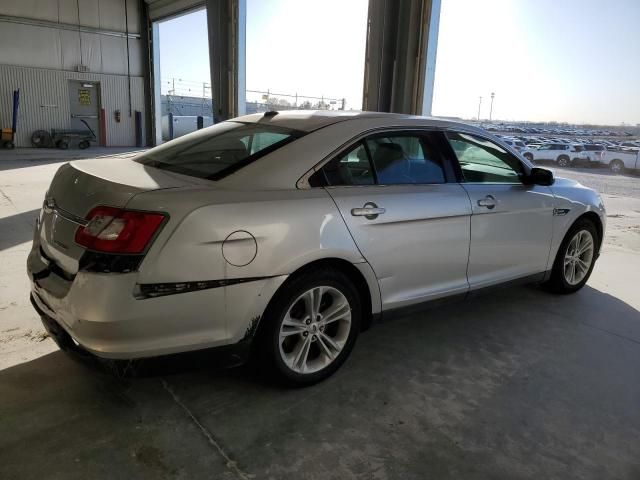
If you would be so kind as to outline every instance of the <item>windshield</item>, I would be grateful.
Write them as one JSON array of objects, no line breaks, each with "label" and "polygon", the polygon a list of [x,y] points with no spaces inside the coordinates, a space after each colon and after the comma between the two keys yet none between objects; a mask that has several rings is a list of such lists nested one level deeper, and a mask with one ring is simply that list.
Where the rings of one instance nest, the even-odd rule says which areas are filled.
[{"label": "windshield", "polygon": [[304,132],[266,124],[229,121],[190,134],[150,150],[133,159],[137,162],[151,167],[210,180],[218,180],[236,171],[263,156],[302,136]]}]

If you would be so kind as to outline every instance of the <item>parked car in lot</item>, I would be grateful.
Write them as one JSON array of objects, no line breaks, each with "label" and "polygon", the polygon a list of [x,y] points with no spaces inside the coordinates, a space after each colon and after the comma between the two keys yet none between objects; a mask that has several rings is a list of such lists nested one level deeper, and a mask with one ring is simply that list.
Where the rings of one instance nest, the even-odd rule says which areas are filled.
[{"label": "parked car in lot", "polygon": [[73,161],[62,166],[53,178],[37,221],[27,266],[31,282],[31,300],[49,332],[62,348],[112,359],[131,359],[222,346],[257,357],[259,365],[289,384],[306,385],[330,376],[348,357],[361,330],[380,314],[449,296],[462,295],[511,282],[542,282],[554,292],[573,293],[586,284],[599,254],[606,216],[600,195],[574,181],[554,177],[552,172],[532,165],[491,134],[464,124],[409,116],[372,113],[295,111],[254,114],[219,123],[129,158]]},{"label": "parked car in lot", "polygon": [[503,142],[518,151],[520,151],[526,148],[526,145],[521,141],[516,139],[504,138],[503,137]]},{"label": "parked car in lot", "polygon": [[608,149],[603,152],[602,161],[603,164],[608,166],[611,171],[617,174],[622,173],[626,170],[632,171],[636,171],[640,170],[640,152],[636,151],[631,151],[620,149]]},{"label": "parked car in lot", "polygon": [[559,143],[550,143],[542,145],[536,149],[528,149],[526,148],[521,151],[522,155],[530,161],[553,161],[560,167],[569,167],[575,163],[589,163],[589,158],[582,146]]},{"label": "parked car in lot", "polygon": [[596,165],[604,163],[604,160],[606,148],[602,145],[598,144],[585,144],[584,149],[588,156],[588,162],[591,164]]}]

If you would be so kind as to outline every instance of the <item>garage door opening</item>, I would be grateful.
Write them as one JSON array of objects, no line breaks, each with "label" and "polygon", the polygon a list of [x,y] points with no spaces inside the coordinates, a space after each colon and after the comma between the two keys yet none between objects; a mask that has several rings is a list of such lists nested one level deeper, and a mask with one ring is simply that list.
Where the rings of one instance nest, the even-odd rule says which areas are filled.
[{"label": "garage door opening", "polygon": [[153,22],[154,98],[155,102],[155,140],[158,144],[213,124],[212,96],[210,78],[206,9],[200,9],[171,18]]}]

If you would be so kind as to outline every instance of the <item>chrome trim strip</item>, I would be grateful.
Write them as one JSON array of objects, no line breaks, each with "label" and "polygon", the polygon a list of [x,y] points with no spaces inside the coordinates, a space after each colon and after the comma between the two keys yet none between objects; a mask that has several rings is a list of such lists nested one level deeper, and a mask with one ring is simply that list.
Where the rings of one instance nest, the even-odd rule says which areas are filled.
[{"label": "chrome trim strip", "polygon": [[273,276],[266,276],[262,277],[253,277],[230,279],[183,282],[167,283],[141,284],[137,284],[134,291],[134,297],[139,300],[177,294],[186,293],[203,290],[223,287],[273,278]]}]

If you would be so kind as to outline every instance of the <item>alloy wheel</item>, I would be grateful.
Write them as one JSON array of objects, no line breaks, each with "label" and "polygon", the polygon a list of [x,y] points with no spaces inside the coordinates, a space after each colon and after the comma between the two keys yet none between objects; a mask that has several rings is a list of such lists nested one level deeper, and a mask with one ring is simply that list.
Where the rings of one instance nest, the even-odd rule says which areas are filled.
[{"label": "alloy wheel", "polygon": [[615,161],[611,164],[610,168],[612,172],[617,174],[622,172],[622,166],[620,162]]},{"label": "alloy wheel", "polygon": [[347,342],[351,328],[351,307],[345,295],[336,288],[328,286],[320,286],[309,289],[299,296],[289,307],[280,326],[278,343],[281,357],[285,364],[293,371],[300,374],[309,374],[320,371],[335,361]]},{"label": "alloy wheel", "polygon": [[586,230],[579,230],[573,237],[569,243],[565,254],[564,263],[564,276],[567,283],[573,286],[579,284],[585,278],[589,271],[593,260],[595,248],[594,240],[592,234]]}]

